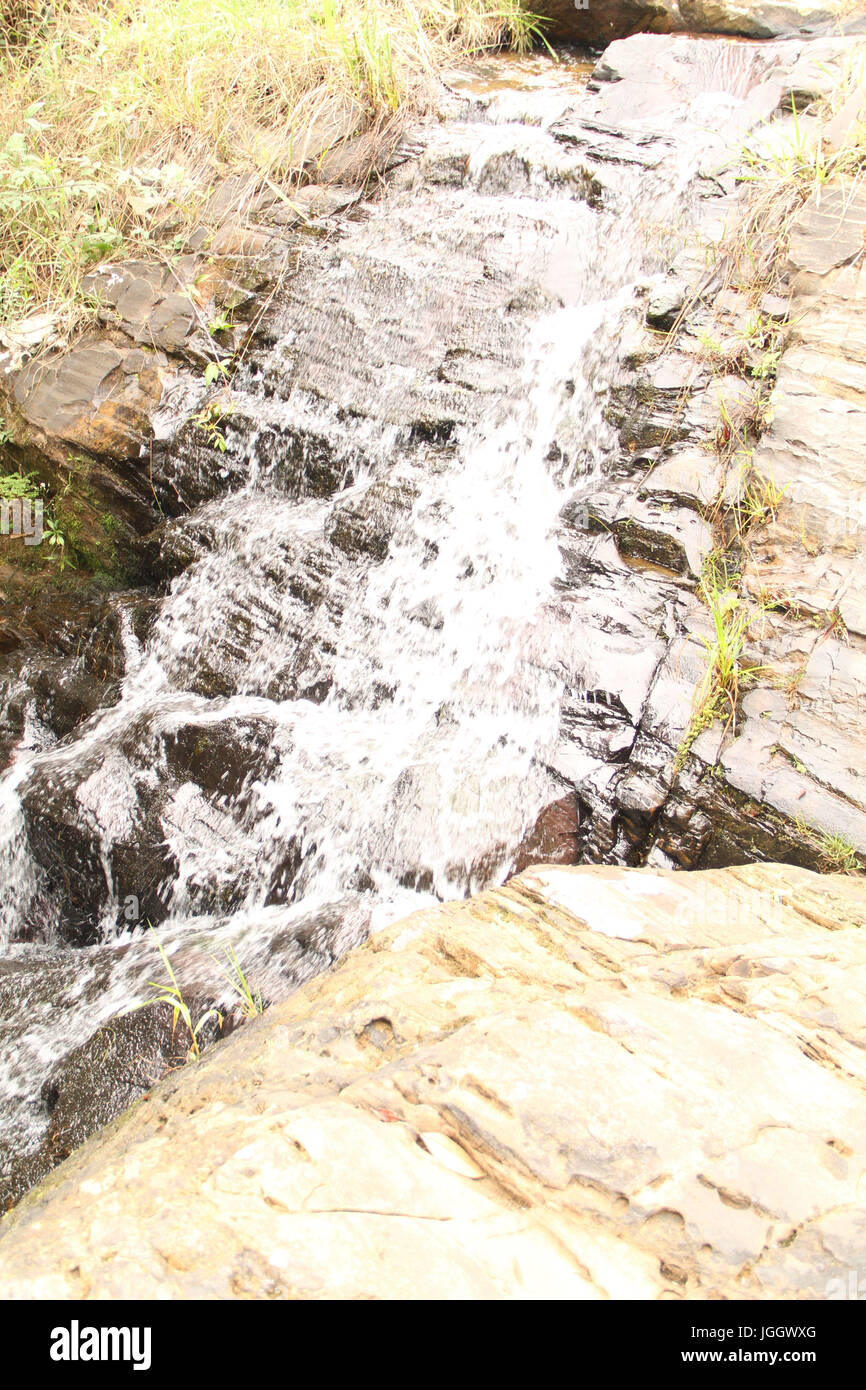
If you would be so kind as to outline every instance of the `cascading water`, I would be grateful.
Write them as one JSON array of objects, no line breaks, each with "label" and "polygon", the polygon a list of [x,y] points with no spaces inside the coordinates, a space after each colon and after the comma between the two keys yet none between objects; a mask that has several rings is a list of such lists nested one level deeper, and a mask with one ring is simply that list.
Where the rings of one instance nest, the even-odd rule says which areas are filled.
[{"label": "cascading water", "polygon": [[[432,900],[467,893],[503,879],[540,810],[558,795],[551,772],[570,655],[562,633],[545,648],[561,566],[557,522],[566,501],[590,495],[616,443],[603,414],[616,342],[638,278],[659,268],[641,229],[642,218],[672,226],[706,142],[683,124],[670,130],[660,168],[609,166],[596,193],[581,159],[548,132],[578,89],[539,79],[536,60],[532,81],[468,103],[473,119],[426,130],[423,154],[315,260],[305,286],[359,350],[336,394],[321,389],[328,362],[310,361],[296,304],[276,315],[268,351],[256,353],[232,384],[225,459],[213,463],[210,499],[168,528],[167,544],[194,558],[172,583],[143,648],[127,631],[127,666],[118,701],[56,747],[33,730],[3,780],[0,1124],[9,1156],[35,1146],[47,1120],[39,1088],[55,1063],[141,995],[158,962],[142,921],[153,920],[180,973],[207,974],[207,953],[230,943],[255,986],[272,1000],[361,940],[367,931]],[[482,323],[483,351],[467,349],[460,294],[447,280],[466,273],[466,319]],[[68,833],[74,846],[54,873],[53,845]]]}]

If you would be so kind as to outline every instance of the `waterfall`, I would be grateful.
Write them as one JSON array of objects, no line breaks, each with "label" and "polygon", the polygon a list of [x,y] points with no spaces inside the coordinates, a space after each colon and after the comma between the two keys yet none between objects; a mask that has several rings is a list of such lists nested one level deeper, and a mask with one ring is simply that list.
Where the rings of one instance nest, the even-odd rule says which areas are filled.
[{"label": "waterfall", "polygon": [[[565,504],[592,495],[616,448],[604,411],[624,318],[634,311],[636,281],[660,268],[642,224],[675,223],[705,143],[682,136],[660,169],[610,165],[599,204],[586,180],[582,157],[552,136],[549,126],[575,94],[557,80],[555,102],[542,84],[537,125],[520,123],[511,93],[469,108],[469,118],[426,130],[423,154],[331,244],[320,247],[224,397],[224,454],[208,463],[184,413],[163,423],[179,491],[192,467],[210,496],[166,527],[165,548],[185,555],[142,645],[126,631],[127,665],[117,700],[57,746],[37,736],[23,744],[1,782],[0,1124],[11,1152],[35,1143],[45,1122],[37,1091],[53,1064],[141,994],[159,964],[145,924],[152,920],[167,951],[195,973],[208,953],[231,944],[253,984],[273,1000],[328,964],[374,929],[434,899],[463,895],[503,880],[542,808],[558,795],[550,760],[559,736],[568,655],[544,644],[557,620],[560,516]],[[327,391],[330,354],[346,365],[345,377]]]}]

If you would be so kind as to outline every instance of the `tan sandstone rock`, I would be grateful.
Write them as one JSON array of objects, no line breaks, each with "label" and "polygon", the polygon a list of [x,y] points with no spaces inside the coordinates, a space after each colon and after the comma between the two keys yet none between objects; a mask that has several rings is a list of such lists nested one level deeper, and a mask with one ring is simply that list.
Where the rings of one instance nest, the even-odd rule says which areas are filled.
[{"label": "tan sandstone rock", "polygon": [[856,1262],[866,1198],[866,1031],[861,1004],[866,984],[866,889],[858,878],[822,877],[788,866],[755,866],[692,874],[606,868],[539,867],[475,899],[423,911],[378,934],[332,970],[180,1072],[67,1161],[0,1223],[0,1297],[357,1298],[818,1298]]}]

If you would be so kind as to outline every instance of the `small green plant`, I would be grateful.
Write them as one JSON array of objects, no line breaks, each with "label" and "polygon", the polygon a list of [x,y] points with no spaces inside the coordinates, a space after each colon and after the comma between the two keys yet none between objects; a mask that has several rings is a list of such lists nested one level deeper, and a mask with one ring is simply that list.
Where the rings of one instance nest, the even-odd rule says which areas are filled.
[{"label": "small green plant", "polygon": [[7,501],[34,499],[38,496],[38,485],[35,481],[35,474],[26,474],[15,473],[11,474],[0,475],[0,500]]},{"label": "small green plant", "polygon": [[757,616],[730,585],[730,580],[717,559],[710,557],[698,591],[709,609],[713,630],[712,637],[701,637],[707,660],[706,672],[696,692],[692,716],[675,760],[675,771],[679,772],[694,741],[717,718],[724,718],[728,725],[735,725],[739,697],[743,683],[761,672],[765,668],[744,665],[742,659],[749,630]]},{"label": "small green plant", "polygon": [[58,522],[52,515],[46,514],[43,522],[45,537],[49,546],[53,548],[53,552],[59,559],[59,565],[61,573],[67,567],[76,568],[67,546],[67,539]]},{"label": "small green plant", "polygon": [[739,539],[743,540],[750,529],[767,523],[775,518],[788,487],[778,488],[771,476],[764,476],[752,471],[749,463],[747,469],[748,480],[740,496],[733,504],[731,510]]},{"label": "small green plant", "polygon": [[765,350],[751,369],[751,374],[753,378],[763,381],[775,379],[781,357],[781,348],[773,347]]},{"label": "small green plant", "polygon": [[211,386],[221,379],[227,379],[231,363],[231,359],[222,359],[224,360],[215,361],[208,363],[204,372],[204,380],[206,385]]},{"label": "small green plant", "polygon": [[124,1015],[152,1006],[168,1006],[172,1011],[172,1038],[174,1038],[178,1022],[182,1021],[189,1039],[187,1059],[200,1057],[199,1035],[206,1023],[213,1018],[221,1029],[224,1016],[215,1008],[208,1008],[198,1020],[194,1022],[189,1006],[184,997],[169,958],[154,929],[149,927],[168,976],[168,982],[147,981],[148,985],[154,992],[149,998],[125,1010]]},{"label": "small green plant", "polygon": [[711,358],[716,357],[721,355],[723,350],[721,340],[711,334],[706,330],[700,330],[697,335],[700,346],[704,355]]},{"label": "small green plant", "polygon": [[821,836],[820,844],[822,852],[822,864],[828,871],[846,874],[854,874],[861,871],[856,849],[852,843],[844,837],[838,834],[825,834]]},{"label": "small green plant", "polygon": [[227,445],[227,440],[222,426],[224,421],[233,414],[234,408],[230,400],[215,400],[208,402],[192,419],[192,424],[205,435],[208,445],[222,453],[226,453]]},{"label": "small green plant", "polygon": [[260,992],[254,993],[238,960],[233,946],[229,945],[224,948],[225,964],[211,953],[211,958],[217,966],[239,1001],[243,1017],[248,1020],[252,1020],[264,1012],[264,1006]]}]

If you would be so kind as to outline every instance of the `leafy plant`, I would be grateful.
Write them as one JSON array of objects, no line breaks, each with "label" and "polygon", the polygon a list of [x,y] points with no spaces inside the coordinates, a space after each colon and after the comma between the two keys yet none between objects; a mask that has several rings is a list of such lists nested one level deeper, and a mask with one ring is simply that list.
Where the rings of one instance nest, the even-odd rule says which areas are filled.
[{"label": "leafy plant", "polygon": [[[206,365],[204,373],[204,380],[206,385],[212,385],[221,378],[227,378],[230,366],[230,359],[224,359],[210,362]],[[211,329],[211,331],[220,331]]]},{"label": "leafy plant", "polygon": [[75,568],[75,564],[71,557],[67,548],[67,540],[56,518],[49,514],[44,517],[43,528],[47,542],[59,559],[61,573],[66,567]]},{"label": "leafy plant", "polygon": [[772,348],[764,351],[757,363],[752,366],[751,375],[755,378],[761,380],[775,379],[781,355],[781,348]]},{"label": "leafy plant", "polygon": [[0,500],[7,501],[30,499],[34,500],[38,495],[38,487],[33,473],[27,474],[14,473],[12,474],[0,475]]}]

